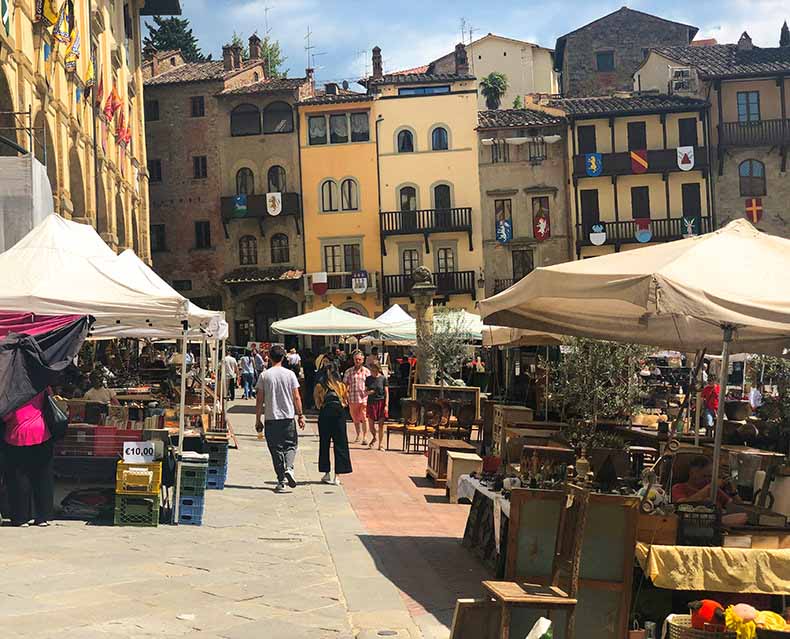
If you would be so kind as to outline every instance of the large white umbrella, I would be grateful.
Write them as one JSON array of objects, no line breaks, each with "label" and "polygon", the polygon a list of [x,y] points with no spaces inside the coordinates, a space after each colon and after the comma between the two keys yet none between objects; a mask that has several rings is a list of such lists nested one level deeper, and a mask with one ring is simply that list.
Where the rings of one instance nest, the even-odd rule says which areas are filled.
[{"label": "large white umbrella", "polygon": [[560,345],[562,342],[562,337],[558,334],[499,326],[484,326],[482,334],[482,343],[484,347],[492,347],[496,346],[508,348],[512,348],[532,346],[543,346]]},{"label": "large white umbrella", "polygon": [[[727,371],[730,350],[782,355],[790,342],[790,240],[761,233],[745,220],[736,220],[718,231],[693,238],[537,269],[506,291],[479,303],[486,323],[587,337],[676,348],[685,351],[722,348],[722,370]],[[721,445],[725,384],[721,383],[714,453],[714,471],[718,472]],[[715,501],[715,485],[711,495]]]},{"label": "large white umbrella", "polygon": [[385,326],[376,320],[343,310],[331,305],[322,309],[275,322],[271,326],[272,330],[281,334],[327,336],[347,336],[365,334],[382,329]]}]

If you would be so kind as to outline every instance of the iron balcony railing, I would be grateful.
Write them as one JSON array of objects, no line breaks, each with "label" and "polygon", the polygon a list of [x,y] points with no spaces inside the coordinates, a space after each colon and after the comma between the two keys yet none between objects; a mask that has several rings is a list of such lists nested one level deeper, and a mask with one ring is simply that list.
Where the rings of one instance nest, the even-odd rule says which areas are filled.
[{"label": "iron balcony railing", "polygon": [[505,290],[511,286],[517,281],[513,277],[508,279],[494,279],[494,294],[500,293]]},{"label": "iron balcony railing", "polygon": [[749,147],[760,146],[777,146],[790,144],[790,119],[770,119],[745,122],[724,122],[719,125],[719,145],[724,147],[741,146]]},{"label": "iron balcony railing", "polygon": [[[449,295],[468,294],[475,298],[476,294],[475,271],[458,271],[433,273],[433,277],[437,290],[437,295]],[[411,275],[400,275],[384,275],[383,280],[383,289],[385,298],[400,297],[410,297],[413,280]]]},{"label": "iron balcony railing", "polygon": [[408,211],[395,211],[381,212],[381,229],[383,235],[395,235],[442,232],[459,232],[470,231],[472,227],[472,209],[468,207],[458,207],[446,209],[424,209]]},{"label": "iron balcony railing", "polygon": [[[660,241],[670,241],[680,239],[689,234],[685,223],[682,217],[672,217],[674,218],[649,219],[651,237],[649,242]],[[632,220],[613,222],[601,222],[605,236],[604,245],[635,243],[639,242],[636,236],[637,230],[637,222]],[[592,224],[579,224],[577,228],[577,246],[593,246],[590,236],[593,231]],[[713,230],[711,217],[703,216],[698,219],[698,226],[696,230],[698,234],[707,233]]]}]

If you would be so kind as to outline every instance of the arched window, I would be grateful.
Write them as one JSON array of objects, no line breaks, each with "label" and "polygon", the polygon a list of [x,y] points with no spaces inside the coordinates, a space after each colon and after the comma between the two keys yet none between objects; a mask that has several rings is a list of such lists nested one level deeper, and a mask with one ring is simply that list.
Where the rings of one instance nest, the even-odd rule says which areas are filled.
[{"label": "arched window", "polygon": [[254,72],[253,75],[253,80],[254,82],[258,82],[260,78],[258,73],[256,72]]},{"label": "arched window", "polygon": [[257,250],[257,241],[255,237],[250,235],[247,235],[240,238],[239,243],[239,263],[242,265],[255,265],[258,263]]},{"label": "arched window", "polygon": [[237,136],[256,135],[261,133],[260,113],[258,109],[255,105],[247,104],[243,104],[236,107],[231,111],[231,136]]},{"label": "arched window", "polygon": [[249,167],[244,167],[239,169],[236,175],[236,195],[250,195],[254,194],[254,176],[252,171]]},{"label": "arched window", "polygon": [[413,133],[408,130],[401,130],[397,136],[397,147],[398,153],[406,153],[414,151],[414,144]]},{"label": "arched window", "polygon": [[442,127],[438,127],[433,130],[432,135],[432,150],[446,150],[449,148],[448,135],[447,130]]},{"label": "arched window", "polygon": [[762,196],[766,195],[766,181],[764,164],[757,160],[750,159],[742,162],[739,166],[740,196]]},{"label": "arched window", "polygon": [[321,186],[321,194],[322,212],[332,212],[338,210],[338,190],[337,183],[332,180],[325,180]]},{"label": "arched window", "polygon": [[291,106],[284,102],[273,102],[264,109],[263,116],[263,127],[264,133],[283,133],[294,131],[293,123],[293,119]]},{"label": "arched window", "polygon": [[341,182],[341,209],[345,211],[354,210],[358,210],[359,206],[357,184],[353,179],[347,178]]},{"label": "arched window", "polygon": [[286,174],[284,168],[278,165],[273,165],[268,171],[268,192],[278,192],[282,193],[286,191]]},{"label": "arched window", "polygon": [[273,234],[271,241],[271,263],[286,263],[290,261],[289,250],[289,240],[287,235],[282,233]]},{"label": "arched window", "polygon": [[449,185],[445,184],[439,184],[434,187],[434,208],[439,209],[449,209],[452,207],[451,200],[451,190]]},{"label": "arched window", "polygon": [[416,188],[411,186],[404,186],[399,190],[400,206],[400,211],[413,211],[417,209],[417,197]]}]

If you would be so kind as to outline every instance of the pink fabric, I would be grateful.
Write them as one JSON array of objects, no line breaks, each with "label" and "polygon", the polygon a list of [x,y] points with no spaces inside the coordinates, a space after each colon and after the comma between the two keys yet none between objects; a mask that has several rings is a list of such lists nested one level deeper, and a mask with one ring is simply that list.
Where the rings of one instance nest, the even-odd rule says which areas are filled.
[{"label": "pink fabric", "polygon": [[28,403],[2,418],[5,424],[5,443],[14,446],[31,446],[41,444],[50,438],[50,434],[46,425],[43,414],[43,404],[47,389],[37,395]]},{"label": "pink fabric", "polygon": [[80,315],[52,316],[39,315],[32,313],[26,313],[4,312],[0,311],[0,338],[4,338],[10,332],[29,335],[36,335],[55,330],[80,319]]}]

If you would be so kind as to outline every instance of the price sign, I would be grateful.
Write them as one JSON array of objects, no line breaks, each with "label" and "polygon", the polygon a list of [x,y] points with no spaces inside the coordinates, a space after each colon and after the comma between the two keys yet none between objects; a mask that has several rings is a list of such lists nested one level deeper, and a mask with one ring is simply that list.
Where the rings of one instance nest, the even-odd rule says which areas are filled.
[{"label": "price sign", "polygon": [[153,442],[131,441],[133,442],[124,442],[123,449],[123,460],[127,463],[149,463],[154,461],[155,457],[155,447]]}]

